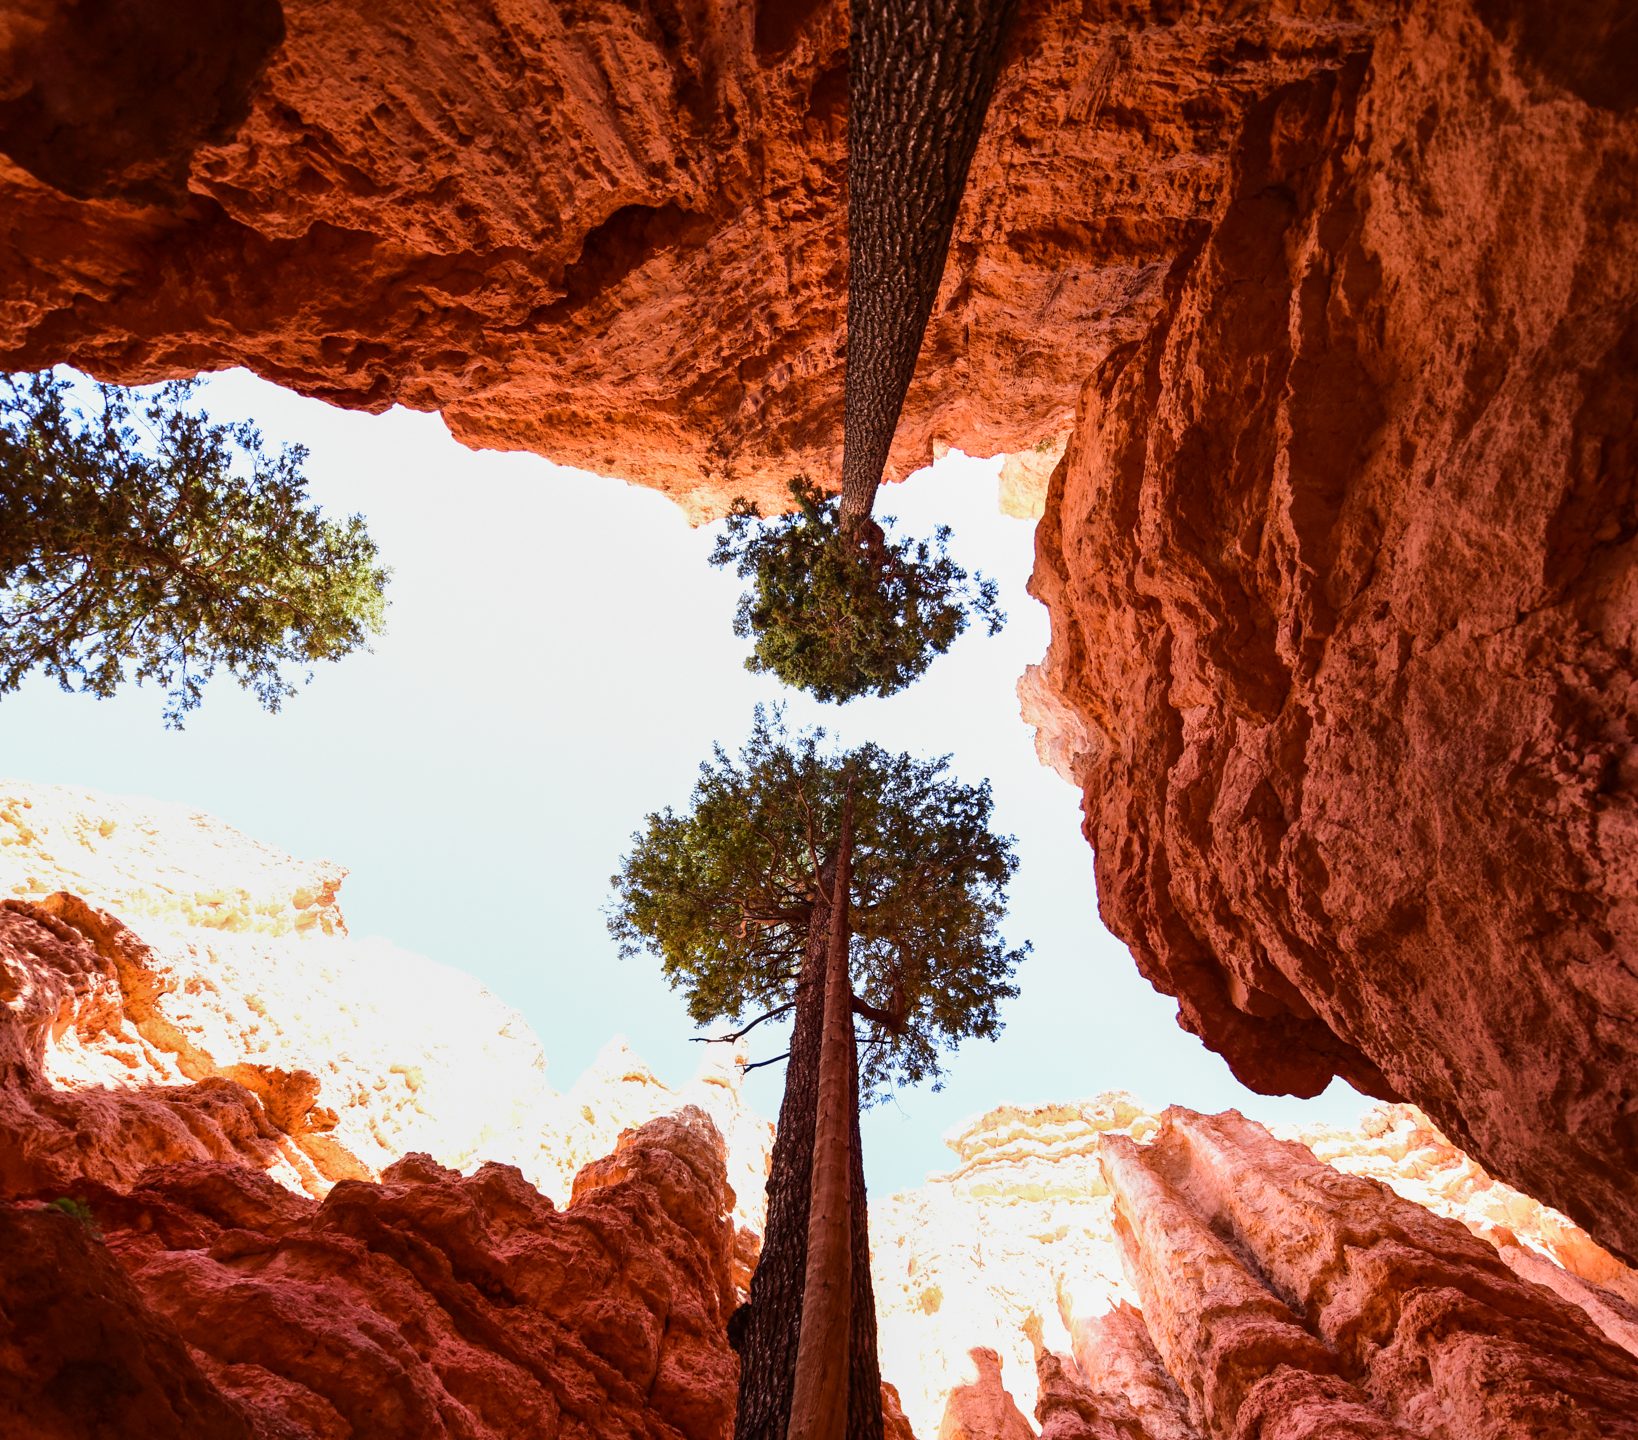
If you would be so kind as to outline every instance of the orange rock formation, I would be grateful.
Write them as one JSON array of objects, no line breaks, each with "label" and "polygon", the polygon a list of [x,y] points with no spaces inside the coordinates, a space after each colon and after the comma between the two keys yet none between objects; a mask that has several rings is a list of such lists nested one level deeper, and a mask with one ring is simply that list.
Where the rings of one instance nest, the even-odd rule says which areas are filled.
[{"label": "orange rock formation", "polygon": [[1563,1216],[1494,1181],[1407,1106],[1379,1109],[1358,1130],[1305,1132],[1306,1149],[1235,1115],[1150,1114],[1124,1095],[1079,1104],[993,1110],[950,1138],[959,1164],[923,1188],[873,1205],[872,1227],[885,1374],[897,1382],[918,1435],[956,1437],[1028,1436],[1030,1414],[1053,1440],[1184,1440],[1233,1435],[1629,1435],[1638,1365],[1638,1277]]},{"label": "orange rock formation", "polygon": [[[263,2],[263,25],[151,19],[145,34],[77,28],[72,8],[44,5],[0,44],[0,212],[9,283],[0,304],[0,361],[13,368],[63,361],[127,382],[242,364],[289,387],[351,406],[440,408],[458,438],[478,446],[533,449],[554,459],[664,488],[696,513],[719,513],[738,491],[781,502],[792,474],[838,477],[844,324],[846,7],[836,0],[750,7],[587,5],[522,13],[491,5],[397,12],[343,0],[291,0]],[[1067,428],[1090,351],[1137,337],[1165,276],[1215,210],[1230,141],[1248,100],[1358,48],[1379,3],[1336,3],[1319,19],[1287,4],[1187,6],[1150,24],[1150,6],[1045,2],[1023,8],[889,467],[896,478],[925,463],[940,438],[978,455],[1023,450]],[[156,98],[155,71],[187,75],[189,100]]]},{"label": "orange rock formation", "polygon": [[1239,129],[1218,211],[1136,338],[1090,355],[1074,435],[1045,506],[1033,589],[1053,613],[1051,650],[1023,687],[1044,755],[1082,790],[1102,915],[1157,987],[1179,998],[1181,1019],[1256,1089],[1314,1094],[1336,1074],[1377,1095],[1412,1100],[1495,1173],[1564,1209],[1630,1260],[1638,1258],[1638,967],[1632,876],[1638,873],[1638,770],[1633,764],[1638,375],[1638,82],[1616,4],[1560,11],[1454,0],[1406,6],[1355,58],[1266,95]]}]

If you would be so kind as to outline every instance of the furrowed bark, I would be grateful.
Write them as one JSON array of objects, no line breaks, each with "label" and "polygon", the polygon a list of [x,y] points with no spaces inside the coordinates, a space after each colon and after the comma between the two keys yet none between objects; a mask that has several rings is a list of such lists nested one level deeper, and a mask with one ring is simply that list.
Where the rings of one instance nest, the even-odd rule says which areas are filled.
[{"label": "furrowed bark", "polygon": [[817,1108],[815,1122],[806,1272],[788,1440],[845,1440],[848,1418],[853,1238],[851,1219],[853,1134],[857,1123],[856,1062],[851,1010],[849,898],[851,879],[852,798],[851,782],[844,802],[832,889]]},{"label": "furrowed bark", "polygon": [[1000,64],[1002,40],[1016,0],[851,0],[849,67],[849,283],[844,425],[843,490],[838,514],[843,530],[858,530],[870,515],[941,278],[954,221]]},{"label": "furrowed bark", "polygon": [[[784,1440],[789,1422],[807,1257],[807,1232],[825,989],[824,976],[829,938],[829,905],[823,894],[813,902],[797,995],[789,1061],[767,1185],[768,1205],[761,1256],[752,1280],[740,1352],[741,1365],[734,1440]],[[833,882],[833,871],[827,866],[818,887],[824,892]]]},{"label": "furrowed bark", "polygon": [[867,1202],[861,1142],[857,1050],[850,1028],[853,1086],[851,1195],[852,1261],[853,1286],[849,1343],[848,1407],[847,1440],[884,1440],[876,1313],[871,1272]]}]

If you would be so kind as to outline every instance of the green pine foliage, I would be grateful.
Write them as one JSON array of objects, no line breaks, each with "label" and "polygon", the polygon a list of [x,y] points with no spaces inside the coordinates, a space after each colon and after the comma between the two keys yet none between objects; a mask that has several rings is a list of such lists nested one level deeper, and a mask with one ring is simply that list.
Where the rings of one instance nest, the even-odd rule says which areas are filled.
[{"label": "green pine foliage", "polygon": [[388,575],[360,516],[330,521],[306,500],[302,446],[269,452],[254,424],[219,425],[187,404],[197,382],[173,382],[143,394],[104,384],[95,387],[99,402],[83,414],[66,379],[45,372],[0,377],[0,695],[13,691],[36,668],[63,686],[106,698],[128,679],[166,689],[165,721],[178,729],[217,668],[226,669],[270,711],[296,691],[290,674],[357,649],[382,628]]},{"label": "green pine foliage", "polygon": [[88,1204],[80,1199],[70,1196],[63,1196],[46,1203],[42,1208],[63,1215],[79,1224],[94,1239],[102,1240],[102,1233]]},{"label": "green pine foliage", "polygon": [[1000,1032],[999,1003],[1017,994],[1010,977],[1029,948],[1007,949],[1000,935],[1007,886],[1017,866],[1010,838],[991,833],[992,798],[988,782],[970,787],[949,776],[947,757],[924,761],[870,744],[844,753],[827,753],[823,730],[787,734],[781,715],[758,709],[750,738],[736,758],[719,747],[702,766],[689,811],[651,813],[616,875],[608,925],[623,954],[652,953],[698,1023],[743,1020],[793,1003],[815,889],[835,842],[849,767],[854,785],[851,977],[856,997],[901,1020],[897,1032],[880,1024],[861,1049],[861,1096],[873,1099],[899,1083],[940,1082],[942,1053],[969,1037],[993,1038]]},{"label": "green pine foliage", "polygon": [[771,673],[784,683],[833,703],[869,694],[888,696],[911,684],[978,617],[993,636],[1004,624],[994,581],[969,574],[947,554],[948,527],[940,527],[931,541],[891,538],[871,520],[849,535],[838,522],[838,502],[800,479],[791,485],[796,511],[764,520],[750,502],[736,501],[710,558],[713,565],[730,566],[751,586],[738,603],[734,633],[755,642],[747,669]]}]

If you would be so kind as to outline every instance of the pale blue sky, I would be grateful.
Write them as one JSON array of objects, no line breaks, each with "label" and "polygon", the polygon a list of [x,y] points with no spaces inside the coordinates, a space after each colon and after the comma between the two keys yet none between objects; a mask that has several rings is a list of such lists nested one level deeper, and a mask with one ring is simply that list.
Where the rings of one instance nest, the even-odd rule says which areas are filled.
[{"label": "pale blue sky", "polygon": [[[450,439],[437,416],[395,411],[381,417],[341,411],[235,372],[212,378],[200,394],[216,419],[255,417],[270,440],[306,442],[312,495],[332,512],[362,511],[395,574],[386,633],[373,652],[328,666],[276,716],[220,677],[181,734],[162,729],[158,692],[133,690],[104,703],[37,680],[0,702],[0,771],[20,777],[187,803],[302,857],[333,859],[351,869],[340,899],[354,935],[377,935],[471,972],[524,1014],[541,1037],[555,1083],[566,1088],[612,1034],[623,1033],[664,1078],[680,1083],[699,1060],[682,1007],[648,963],[618,959],[603,927],[609,876],[645,812],[685,800],[713,740],[737,749],[757,701],[787,699],[793,723],[822,722],[842,740],[952,756],[958,777],[993,780],[998,826],[1016,835],[1022,864],[1012,890],[1008,940],[1034,942],[998,1043],[974,1043],[953,1057],[943,1092],[907,1091],[865,1117],[870,1188],[891,1193],[947,1166],[942,1132],[992,1104],[1067,1100],[1124,1087],[1151,1106],[1236,1107],[1264,1119],[1352,1120],[1369,1102],[1339,1083],[1312,1102],[1255,1096],[1175,1021],[1175,1002],[1154,992],[1096,917],[1091,853],[1080,834],[1077,794],[1037,762],[1013,692],[1018,675],[1045,650],[1047,616],[1023,591],[1033,558],[1033,526],[998,515],[994,464],[954,458],[883,495],[879,508],[919,532],[950,523],[956,556],[999,580],[1010,624],[998,639],[969,634],[915,686],[897,697],[827,708],[747,673],[730,624],[739,582],[706,564],[714,531],[692,529],[661,495],[524,456],[469,452]],[[768,1067],[747,1081],[755,1105],[775,1115],[784,1067]],[[757,1032],[759,1056],[785,1048],[770,1024]]]}]

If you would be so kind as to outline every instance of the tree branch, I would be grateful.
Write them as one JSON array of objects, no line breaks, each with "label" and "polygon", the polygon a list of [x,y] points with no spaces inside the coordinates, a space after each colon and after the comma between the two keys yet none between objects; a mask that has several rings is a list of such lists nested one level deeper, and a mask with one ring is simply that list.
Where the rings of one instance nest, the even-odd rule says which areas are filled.
[{"label": "tree branch", "polygon": [[855,995],[851,999],[852,1014],[873,1022],[894,1035],[903,1035],[906,1031],[906,1018],[901,1011],[892,1011],[881,1009]]},{"label": "tree branch", "polygon": [[778,1063],[789,1058],[790,1052],[788,1051],[766,1060],[749,1063],[745,1063],[740,1066],[741,1074],[747,1074],[753,1070]]},{"label": "tree branch", "polygon": [[741,1039],[757,1026],[767,1020],[785,1013],[794,1008],[795,1002],[791,1001],[763,1014],[740,1029],[720,1036],[712,1037],[696,1036],[690,1038],[693,1043],[722,1043]]}]

